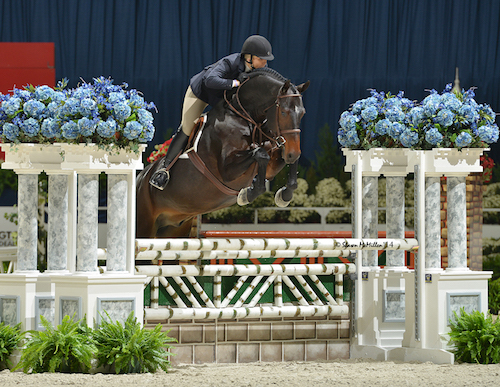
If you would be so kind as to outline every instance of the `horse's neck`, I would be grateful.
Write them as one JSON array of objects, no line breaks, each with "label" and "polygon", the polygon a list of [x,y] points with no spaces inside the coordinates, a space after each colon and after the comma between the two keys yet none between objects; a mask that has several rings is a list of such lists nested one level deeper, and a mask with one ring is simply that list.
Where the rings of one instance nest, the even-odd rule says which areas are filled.
[{"label": "horse's neck", "polygon": [[242,106],[250,115],[255,121],[262,120],[265,116],[265,110],[271,106],[275,102],[279,89],[282,84],[278,81],[272,78],[263,76],[260,76],[248,81],[253,83],[250,83],[247,88],[242,89],[238,96],[236,94],[233,98],[234,102],[238,97]]}]

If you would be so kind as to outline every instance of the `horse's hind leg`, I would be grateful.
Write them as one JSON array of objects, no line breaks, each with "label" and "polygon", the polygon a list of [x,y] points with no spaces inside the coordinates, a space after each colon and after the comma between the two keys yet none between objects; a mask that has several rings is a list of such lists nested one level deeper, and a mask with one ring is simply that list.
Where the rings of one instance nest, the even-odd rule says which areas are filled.
[{"label": "horse's hind leg", "polygon": [[285,187],[280,188],[276,193],[275,198],[275,202],[278,207],[287,207],[293,197],[293,193],[297,188],[298,184],[297,180],[298,164],[298,160],[291,164],[290,167],[289,174],[287,182]]},{"label": "horse's hind leg", "polygon": [[237,202],[240,206],[248,204],[251,202],[266,190],[265,185],[265,179],[267,166],[269,162],[270,157],[266,151],[261,147],[254,150],[253,157],[256,161],[258,165],[258,172],[256,177],[255,177],[251,187],[243,188],[238,195]]}]

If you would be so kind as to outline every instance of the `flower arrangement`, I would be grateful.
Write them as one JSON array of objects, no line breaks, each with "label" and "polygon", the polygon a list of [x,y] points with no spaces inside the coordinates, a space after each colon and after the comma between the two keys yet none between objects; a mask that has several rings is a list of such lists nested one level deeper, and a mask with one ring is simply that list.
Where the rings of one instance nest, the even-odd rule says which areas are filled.
[{"label": "flower arrangement", "polygon": [[66,89],[67,79],[60,81],[54,89],[45,85],[36,87],[29,85],[21,89],[14,88],[13,93],[5,95],[0,94],[0,134],[2,142],[21,143],[40,143],[44,144],[57,143],[94,143],[104,147],[111,146],[136,150],[140,144],[152,140],[155,130],[151,110],[156,108],[153,102],[147,103],[136,89],[127,90],[128,84],[114,85],[112,79],[100,77],[93,79],[93,83],[83,83],[74,89]]},{"label": "flower arrangement", "polygon": [[474,99],[475,95],[473,87],[466,91],[457,92],[452,90],[452,85],[448,84],[440,95],[435,89],[420,103],[416,103],[404,97],[404,92],[399,92],[397,96],[371,90],[371,97],[355,102],[349,110],[342,113],[339,122],[338,140],[342,146],[354,149],[368,149],[376,147],[394,148],[429,149],[441,147],[446,148],[483,148],[497,141],[499,136],[499,129],[495,121],[496,114],[488,104],[478,104]]},{"label": "flower arrangement", "polygon": [[172,141],[172,137],[162,144],[154,146],[155,150],[151,152],[150,156],[148,156],[147,161],[150,163],[152,163],[160,158],[164,157],[166,154],[169,146]]},{"label": "flower arrangement", "polygon": [[480,156],[480,161],[481,165],[483,168],[482,176],[483,180],[483,183],[487,183],[486,184],[490,182],[493,176],[494,160],[486,154]]}]

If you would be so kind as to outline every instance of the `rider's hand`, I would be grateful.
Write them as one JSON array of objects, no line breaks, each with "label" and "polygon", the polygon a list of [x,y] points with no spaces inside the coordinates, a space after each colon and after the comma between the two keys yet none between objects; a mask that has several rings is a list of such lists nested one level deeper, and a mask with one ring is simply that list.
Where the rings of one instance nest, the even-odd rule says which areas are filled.
[{"label": "rider's hand", "polygon": [[239,82],[236,78],[235,80],[234,78],[232,87],[234,88],[240,86],[240,80]]}]

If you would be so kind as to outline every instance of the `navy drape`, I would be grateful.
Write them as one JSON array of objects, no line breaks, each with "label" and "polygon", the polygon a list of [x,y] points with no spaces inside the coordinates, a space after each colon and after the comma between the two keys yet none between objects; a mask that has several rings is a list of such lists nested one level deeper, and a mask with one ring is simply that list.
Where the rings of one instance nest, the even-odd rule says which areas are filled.
[{"label": "navy drape", "polygon": [[368,95],[367,88],[395,92],[405,90],[407,97],[420,100],[426,95],[424,88],[442,90],[446,83],[453,82],[456,66],[460,68],[460,80],[463,87],[477,86],[476,101],[489,103],[495,111],[500,112],[500,22],[500,0],[255,0],[251,1],[215,0],[0,0],[0,40],[6,42],[56,42],[56,79],[68,77],[73,88],[81,78],[87,81],[101,75],[113,77],[116,83],[127,82],[157,104],[159,111],[155,116],[157,131],[153,143],[163,142],[166,128],[176,128],[179,122],[182,99],[190,77],[206,65],[230,53],[239,51],[242,43],[248,35],[257,33],[266,36],[271,41],[276,59],[269,65],[297,84],[311,79],[311,86],[304,96],[307,113],[303,121],[302,147],[306,158],[314,159],[314,151],[319,149],[317,133],[326,122],[336,134],[339,115],[353,102]]}]

